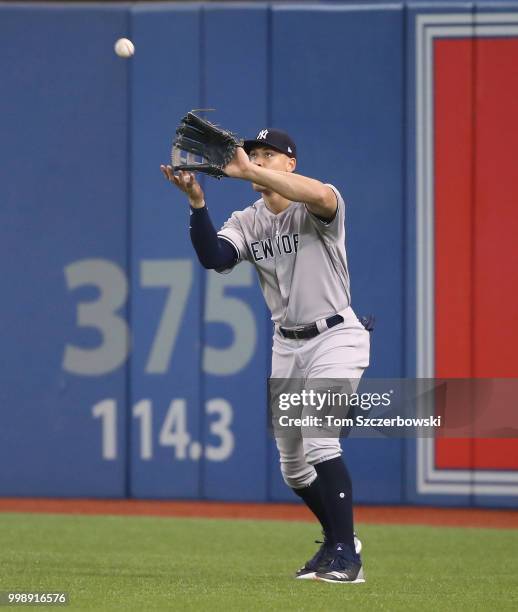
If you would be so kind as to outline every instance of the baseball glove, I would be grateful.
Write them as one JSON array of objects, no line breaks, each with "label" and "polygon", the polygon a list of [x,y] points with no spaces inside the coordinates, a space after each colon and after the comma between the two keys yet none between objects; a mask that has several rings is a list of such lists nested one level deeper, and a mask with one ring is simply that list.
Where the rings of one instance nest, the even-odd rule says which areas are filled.
[{"label": "baseball glove", "polygon": [[227,130],[220,128],[209,121],[198,116],[191,110],[182,120],[176,131],[176,135],[173,143],[171,156],[173,169],[177,170],[202,172],[219,179],[228,175],[222,170],[233,158],[237,147],[243,145],[243,140]]}]

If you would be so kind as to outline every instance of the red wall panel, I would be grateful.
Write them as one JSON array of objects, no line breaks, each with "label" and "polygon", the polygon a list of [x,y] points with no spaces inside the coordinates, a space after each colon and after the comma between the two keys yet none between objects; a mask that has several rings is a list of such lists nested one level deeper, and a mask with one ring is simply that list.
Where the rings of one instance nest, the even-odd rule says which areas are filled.
[{"label": "red wall panel", "polygon": [[[518,377],[518,180],[518,70],[518,39],[441,39],[434,44],[435,195],[435,368],[437,377]],[[436,468],[518,469],[518,440],[451,440],[436,441]]]},{"label": "red wall panel", "polygon": [[[518,377],[518,68],[518,39],[476,39],[476,124],[474,261],[473,376],[478,377]],[[518,469],[518,439],[491,440],[475,439],[473,451],[474,467]]]},{"label": "red wall panel", "polygon": [[[472,107],[473,89],[473,40],[436,40],[434,47],[434,89],[435,211],[435,377],[470,377],[471,371],[472,338],[471,334],[472,272],[472,223],[473,111]],[[441,439],[436,441],[435,456],[437,468],[465,468],[471,465],[471,440]]]}]

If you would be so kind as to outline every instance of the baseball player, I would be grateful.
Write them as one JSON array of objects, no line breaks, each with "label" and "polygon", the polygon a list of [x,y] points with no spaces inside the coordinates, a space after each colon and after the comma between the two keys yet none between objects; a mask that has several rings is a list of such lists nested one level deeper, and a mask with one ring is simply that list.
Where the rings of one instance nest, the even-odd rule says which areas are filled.
[{"label": "baseball player", "polygon": [[[193,173],[181,171],[175,174],[172,166],[160,166],[163,175],[186,195],[190,204],[190,236],[199,259],[205,268],[226,272],[242,261],[249,261],[255,266],[266,303],[271,311],[275,329],[273,339],[272,378],[293,379],[349,379],[358,382],[369,363],[369,334],[351,308],[350,284],[345,247],[345,203],[337,187],[296,174],[297,150],[293,139],[283,131],[267,127],[237,149],[232,160],[223,170],[228,176],[248,181],[260,196],[251,206],[233,213],[217,233],[214,228],[205,204],[204,194]],[[282,475],[286,483],[307,505],[322,525],[324,541],[315,555],[295,574],[298,579],[315,579],[336,583],[364,583],[359,541],[355,543],[351,478],[342,457],[339,437],[304,438],[301,430],[300,437],[276,437]]]}]

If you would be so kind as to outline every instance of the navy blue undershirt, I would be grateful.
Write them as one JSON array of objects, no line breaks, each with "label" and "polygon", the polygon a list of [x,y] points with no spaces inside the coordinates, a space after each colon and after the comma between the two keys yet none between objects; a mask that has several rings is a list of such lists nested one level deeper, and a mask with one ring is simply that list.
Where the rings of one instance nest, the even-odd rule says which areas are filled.
[{"label": "navy blue undershirt", "polygon": [[206,206],[199,208],[194,208],[190,207],[190,233],[191,241],[196,252],[199,260],[203,267],[207,269],[224,270],[233,267],[238,259],[238,254],[234,246],[224,239],[219,238],[211,220]]}]

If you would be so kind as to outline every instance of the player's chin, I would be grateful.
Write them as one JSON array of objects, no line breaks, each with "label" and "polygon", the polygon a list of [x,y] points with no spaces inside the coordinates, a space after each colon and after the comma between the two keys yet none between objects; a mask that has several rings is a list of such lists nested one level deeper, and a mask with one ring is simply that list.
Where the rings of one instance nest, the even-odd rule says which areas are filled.
[{"label": "player's chin", "polygon": [[266,188],[265,187],[255,183],[252,183],[252,187],[254,191],[261,193],[265,192],[266,190]]}]

